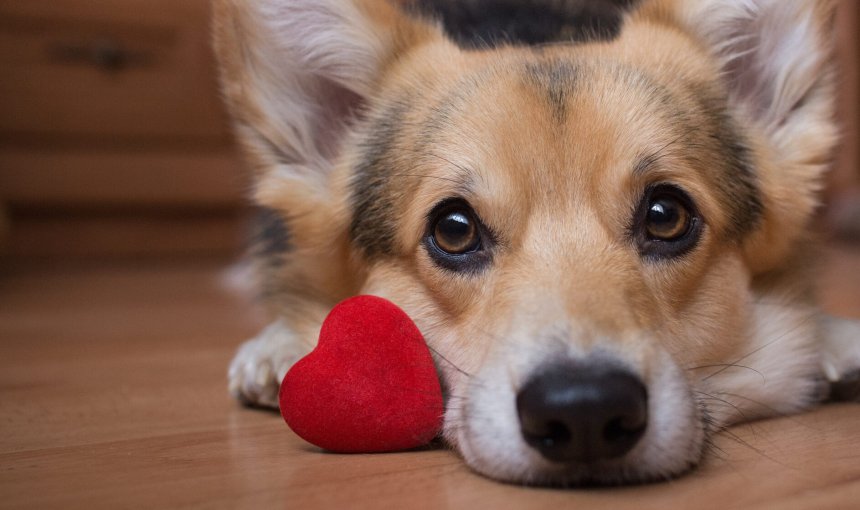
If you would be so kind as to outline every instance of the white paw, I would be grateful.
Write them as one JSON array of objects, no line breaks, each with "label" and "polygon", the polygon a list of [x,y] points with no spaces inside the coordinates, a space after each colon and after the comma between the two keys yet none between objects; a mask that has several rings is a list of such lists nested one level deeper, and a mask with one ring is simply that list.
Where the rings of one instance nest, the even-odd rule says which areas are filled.
[{"label": "white paw", "polygon": [[823,322],[824,328],[824,341],[822,355],[822,367],[825,375],[831,385],[831,399],[846,401],[860,401],[860,321],[826,317]]},{"label": "white paw", "polygon": [[257,337],[242,344],[230,364],[228,372],[229,393],[246,404],[274,408],[278,408],[278,393],[280,384],[289,368],[300,358],[307,353],[307,348],[303,347],[294,334],[282,322],[277,321],[262,331]]},{"label": "white paw", "polygon": [[823,321],[824,331],[824,342],[822,356],[822,362],[825,374],[830,381],[836,381],[844,374],[860,369],[860,321],[829,317],[825,317]]}]

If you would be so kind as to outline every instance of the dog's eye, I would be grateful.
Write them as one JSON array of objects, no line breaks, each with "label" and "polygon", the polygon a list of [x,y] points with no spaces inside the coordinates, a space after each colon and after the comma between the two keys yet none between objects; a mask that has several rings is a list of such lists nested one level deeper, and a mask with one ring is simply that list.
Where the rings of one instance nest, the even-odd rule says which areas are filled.
[{"label": "dog's eye", "polygon": [[483,224],[478,216],[466,201],[456,198],[443,201],[430,212],[424,241],[425,249],[433,261],[442,268],[459,273],[479,271],[490,262],[494,237],[491,231]]},{"label": "dog's eye", "polygon": [[646,191],[634,218],[633,235],[641,255],[651,258],[668,258],[681,256],[694,247],[701,236],[702,222],[690,197],[678,187],[667,184],[660,184],[649,187]]},{"label": "dog's eye", "polygon": [[443,212],[438,218],[433,229],[433,238],[436,244],[442,251],[453,255],[466,253],[474,250],[479,246],[480,240],[476,221],[470,210],[460,207],[454,207],[451,209]]},{"label": "dog's eye", "polygon": [[654,240],[665,241],[673,241],[683,236],[689,230],[691,219],[690,213],[685,206],[673,197],[669,196],[653,197],[648,206],[645,228],[649,237]]}]

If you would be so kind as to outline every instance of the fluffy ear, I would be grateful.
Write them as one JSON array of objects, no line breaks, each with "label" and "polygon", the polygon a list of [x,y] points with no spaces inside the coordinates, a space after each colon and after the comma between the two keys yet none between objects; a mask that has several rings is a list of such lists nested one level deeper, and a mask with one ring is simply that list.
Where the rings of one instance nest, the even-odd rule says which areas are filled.
[{"label": "fluffy ear", "polygon": [[835,5],[828,0],[677,0],[674,8],[688,31],[703,42],[720,63],[732,108],[743,126],[760,139],[759,179],[765,208],[763,226],[747,242],[747,258],[755,270],[767,270],[782,258],[805,229],[816,206],[820,180],[830,161],[837,138],[833,112],[835,98],[834,73],[831,64],[833,45],[832,23]]},{"label": "fluffy ear", "polygon": [[435,29],[408,18],[395,7],[383,0],[216,0],[214,10],[215,49],[220,65],[223,89],[240,136],[260,179],[278,178],[282,190],[287,188],[304,202],[324,192],[326,178],[341,142],[362,106],[387,68],[407,49],[436,34]]}]

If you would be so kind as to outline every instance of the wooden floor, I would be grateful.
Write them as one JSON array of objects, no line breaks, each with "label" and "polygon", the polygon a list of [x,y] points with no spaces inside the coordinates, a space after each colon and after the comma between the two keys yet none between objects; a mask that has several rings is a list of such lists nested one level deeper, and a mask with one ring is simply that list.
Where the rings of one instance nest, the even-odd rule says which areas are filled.
[{"label": "wooden floor", "polygon": [[[140,266],[0,271],[0,508],[75,508],[278,507],[296,509],[339,508],[590,508],[758,508],[860,508],[860,405],[831,405],[811,413],[742,426],[716,440],[724,455],[684,478],[665,484],[598,490],[550,490],[501,485],[471,473],[454,453],[445,450],[354,456],[320,453],[297,439],[276,414],[242,408],[226,396],[225,368],[238,341],[253,334],[263,320],[247,300],[224,286],[224,264],[200,261],[156,267]],[[860,247],[831,251],[821,279],[824,299],[830,310],[860,318]]]}]

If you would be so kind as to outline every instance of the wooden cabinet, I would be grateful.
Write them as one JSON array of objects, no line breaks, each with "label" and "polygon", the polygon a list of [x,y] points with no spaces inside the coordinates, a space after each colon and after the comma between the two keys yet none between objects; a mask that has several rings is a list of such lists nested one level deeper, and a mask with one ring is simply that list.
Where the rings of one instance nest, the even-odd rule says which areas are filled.
[{"label": "wooden cabinet", "polygon": [[[17,1],[0,5],[0,62],[5,76],[0,82],[0,95],[3,99],[0,132],[4,137],[50,139],[74,137],[80,140],[115,142],[145,139],[155,141],[184,139],[196,143],[227,140],[228,132],[215,92],[209,45],[206,1],[177,1],[137,2],[128,0],[105,3],[85,0]],[[97,16],[92,12],[100,7],[106,10]]]},{"label": "wooden cabinet", "polygon": [[[235,250],[238,246],[236,230],[241,221],[245,180],[219,96],[209,33],[209,2],[205,0],[0,0],[0,202],[5,202],[12,221],[12,256],[47,256],[64,244],[66,255],[137,255]],[[220,241],[214,231],[225,234]]]}]

